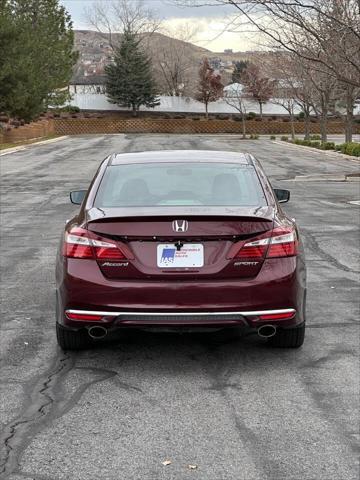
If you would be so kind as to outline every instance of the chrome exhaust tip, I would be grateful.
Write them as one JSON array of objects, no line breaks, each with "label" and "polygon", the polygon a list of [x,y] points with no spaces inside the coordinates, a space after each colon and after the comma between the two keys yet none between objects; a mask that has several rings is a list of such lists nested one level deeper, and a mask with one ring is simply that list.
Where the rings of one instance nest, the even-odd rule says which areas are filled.
[{"label": "chrome exhaust tip", "polygon": [[260,337],[265,338],[269,338],[273,337],[276,333],[276,327],[272,325],[268,324],[270,325],[264,325],[259,327],[257,331],[257,333]]},{"label": "chrome exhaust tip", "polygon": [[95,326],[88,328],[88,334],[91,338],[95,340],[99,340],[103,338],[107,335],[107,329],[101,326]]}]

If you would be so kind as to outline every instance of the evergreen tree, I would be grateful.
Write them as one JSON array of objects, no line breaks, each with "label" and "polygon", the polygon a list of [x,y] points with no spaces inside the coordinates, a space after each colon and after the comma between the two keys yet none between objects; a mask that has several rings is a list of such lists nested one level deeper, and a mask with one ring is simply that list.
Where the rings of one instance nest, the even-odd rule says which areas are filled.
[{"label": "evergreen tree", "polygon": [[0,111],[9,111],[9,99],[18,82],[15,69],[20,46],[17,33],[11,13],[10,6],[7,0],[0,0]]},{"label": "evergreen tree", "polygon": [[154,107],[160,104],[157,94],[156,87],[151,70],[151,63],[150,59],[141,49],[135,34],[129,31],[125,31],[120,45],[115,51],[114,63],[106,67],[105,70],[107,77],[106,86],[107,96],[110,102],[124,107],[131,108],[134,116],[137,116],[140,106]]},{"label": "evergreen tree", "polygon": [[241,60],[242,61],[237,61],[235,62],[235,66],[232,75],[232,83],[241,83],[241,78],[244,72],[248,66],[250,62]]},{"label": "evergreen tree", "polygon": [[[0,0],[0,41],[3,35],[7,36],[8,41],[1,43],[0,64],[0,85],[0,105],[8,114],[30,120],[46,108],[49,104],[60,103],[66,98],[67,93],[65,89],[72,75],[72,68],[76,61],[77,55],[73,50],[73,35],[71,19],[63,7],[59,5],[59,0]],[[8,24],[4,25],[5,18],[9,19]],[[6,82],[2,77],[6,75]]]}]

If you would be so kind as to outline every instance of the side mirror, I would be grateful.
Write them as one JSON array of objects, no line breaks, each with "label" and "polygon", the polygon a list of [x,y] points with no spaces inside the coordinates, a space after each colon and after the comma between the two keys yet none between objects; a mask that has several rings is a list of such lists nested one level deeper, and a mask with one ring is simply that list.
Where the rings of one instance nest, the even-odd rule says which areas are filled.
[{"label": "side mirror", "polygon": [[279,203],[285,203],[289,201],[290,197],[290,192],[289,190],[281,189],[274,189],[274,192]]},{"label": "side mirror", "polygon": [[87,192],[86,190],[82,190],[78,191],[74,191],[70,192],[70,199],[72,203],[77,205],[81,205],[84,199]]}]

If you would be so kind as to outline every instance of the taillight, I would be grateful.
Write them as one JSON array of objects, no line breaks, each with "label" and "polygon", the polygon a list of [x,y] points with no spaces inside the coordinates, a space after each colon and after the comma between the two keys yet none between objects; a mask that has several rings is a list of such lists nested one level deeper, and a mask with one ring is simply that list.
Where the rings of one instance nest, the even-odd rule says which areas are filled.
[{"label": "taillight", "polygon": [[92,244],[94,248],[96,258],[102,260],[121,260],[126,259],[125,255],[121,251],[117,246],[118,245],[105,241],[95,240],[91,240]]},{"label": "taillight", "polygon": [[295,229],[288,227],[278,227],[265,234],[260,238],[244,244],[243,246],[235,256],[235,258],[244,258],[248,259],[253,258],[265,258],[265,256],[269,258],[294,256],[297,255],[298,249],[298,241]]},{"label": "taillight", "polygon": [[255,240],[251,242],[245,243],[244,245],[236,255],[235,258],[263,258],[265,254],[269,244],[270,238],[262,238],[264,239]]},{"label": "taillight", "polygon": [[288,227],[281,227],[275,228],[272,232],[271,240],[267,256],[268,258],[281,257],[288,257],[297,255],[298,251],[298,242],[297,235],[295,229]]},{"label": "taillight", "polygon": [[64,256],[72,258],[90,259],[109,260],[124,260],[126,257],[116,244],[108,241],[100,240],[98,237],[84,229],[76,227],[65,233],[63,252]]},{"label": "taillight", "polygon": [[63,247],[63,255],[67,257],[73,258],[77,258],[88,259],[94,258],[94,254],[91,246],[90,239],[86,236],[87,232],[86,230],[79,228],[73,228],[70,232],[66,232],[65,235]]}]

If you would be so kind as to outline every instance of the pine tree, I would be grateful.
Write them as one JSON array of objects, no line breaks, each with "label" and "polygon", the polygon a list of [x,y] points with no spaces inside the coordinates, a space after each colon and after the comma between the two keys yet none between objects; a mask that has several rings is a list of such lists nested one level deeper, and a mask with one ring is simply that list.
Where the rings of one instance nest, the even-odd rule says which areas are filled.
[{"label": "pine tree", "polygon": [[19,45],[17,32],[13,24],[10,6],[6,0],[0,0],[0,82],[0,112],[9,110],[8,109],[9,98],[17,83],[17,82],[14,70],[14,61],[11,61],[17,53]]},{"label": "pine tree", "polygon": [[232,82],[235,83],[241,83],[241,79],[244,72],[248,66],[250,62],[241,60],[242,61],[236,61],[232,75]]},{"label": "pine tree", "polygon": [[[72,68],[76,61],[78,55],[73,50],[73,35],[71,19],[63,7],[59,4],[59,0],[0,0],[0,30],[0,41],[3,33],[7,35],[7,41],[1,44],[0,67],[6,79],[5,86],[0,73],[0,80],[4,88],[0,88],[1,100],[1,108],[11,115],[29,120],[33,118],[46,108],[50,104],[61,102],[65,97],[63,89],[67,86],[72,74]],[[15,39],[11,32],[16,32]],[[8,23],[4,25],[6,18]]]},{"label": "pine tree", "polygon": [[124,107],[131,108],[134,116],[137,116],[140,106],[154,107],[161,104],[157,96],[156,86],[152,75],[150,58],[142,51],[139,45],[139,41],[134,33],[126,31],[123,36],[120,46],[115,51],[114,63],[109,65],[104,69],[107,76],[106,86],[107,96],[110,102]]}]

